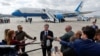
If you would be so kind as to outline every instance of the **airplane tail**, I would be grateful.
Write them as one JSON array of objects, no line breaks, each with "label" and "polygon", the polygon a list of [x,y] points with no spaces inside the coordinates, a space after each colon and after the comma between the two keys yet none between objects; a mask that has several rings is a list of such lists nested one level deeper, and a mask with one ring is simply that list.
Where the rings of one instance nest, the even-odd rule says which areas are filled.
[{"label": "airplane tail", "polygon": [[80,12],[82,8],[83,4],[83,2],[82,0],[75,10],[76,12]]}]

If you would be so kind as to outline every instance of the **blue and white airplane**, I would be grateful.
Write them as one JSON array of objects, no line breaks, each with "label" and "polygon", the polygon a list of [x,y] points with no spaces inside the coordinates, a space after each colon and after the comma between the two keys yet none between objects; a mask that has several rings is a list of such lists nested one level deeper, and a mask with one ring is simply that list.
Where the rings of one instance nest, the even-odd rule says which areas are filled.
[{"label": "blue and white airplane", "polygon": [[65,18],[66,17],[74,17],[78,16],[82,14],[86,14],[91,13],[94,11],[89,11],[81,12],[82,7],[83,3],[83,1],[81,1],[79,5],[77,7],[74,12],[64,11],[58,10],[48,9],[44,9],[30,8],[21,8],[13,12],[12,15],[15,16],[27,18],[28,17],[35,17],[33,16],[37,17],[41,17],[43,19],[48,19],[48,18],[53,20],[55,23],[56,20],[60,20]]}]

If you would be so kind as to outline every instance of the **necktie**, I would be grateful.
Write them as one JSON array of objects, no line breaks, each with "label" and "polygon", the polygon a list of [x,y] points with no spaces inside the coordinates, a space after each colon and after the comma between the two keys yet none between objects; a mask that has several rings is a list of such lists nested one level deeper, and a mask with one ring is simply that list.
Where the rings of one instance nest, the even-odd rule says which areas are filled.
[{"label": "necktie", "polygon": [[48,34],[47,30],[45,33],[45,36],[49,35]]}]

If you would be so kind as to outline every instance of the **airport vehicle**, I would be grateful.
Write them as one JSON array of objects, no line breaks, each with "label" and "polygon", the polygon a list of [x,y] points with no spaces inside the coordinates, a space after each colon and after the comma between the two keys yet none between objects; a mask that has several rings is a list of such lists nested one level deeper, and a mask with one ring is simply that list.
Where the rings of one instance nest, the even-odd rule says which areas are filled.
[{"label": "airport vehicle", "polygon": [[[64,18],[67,17],[76,17],[82,14],[86,14],[91,13],[94,11],[89,11],[81,12],[82,7],[83,3],[83,1],[81,1],[79,5],[77,7],[74,12],[66,11],[60,10],[46,9],[48,8],[44,9],[30,8],[22,8],[18,9],[11,14],[14,16],[22,17],[26,18],[27,21],[27,17],[33,16],[34,17],[40,17],[45,20],[46,19],[47,21],[47,19],[54,22],[59,21],[65,21]],[[81,19],[81,18],[80,17],[80,19]]]},{"label": "airport vehicle", "polygon": [[90,21],[91,19],[91,17],[86,17],[82,15],[78,15],[80,16],[77,16],[77,21]]}]

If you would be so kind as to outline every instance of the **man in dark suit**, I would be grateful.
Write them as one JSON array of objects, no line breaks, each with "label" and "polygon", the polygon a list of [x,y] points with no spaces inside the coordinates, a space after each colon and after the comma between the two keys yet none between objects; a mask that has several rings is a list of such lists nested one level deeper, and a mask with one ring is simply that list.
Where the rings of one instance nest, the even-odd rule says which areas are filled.
[{"label": "man in dark suit", "polygon": [[44,29],[45,30],[41,31],[40,36],[41,45],[43,54],[43,56],[46,56],[46,50],[48,54],[48,56],[51,56],[51,51],[53,39],[53,32],[49,30],[49,25],[47,24],[44,25]]},{"label": "man in dark suit", "polygon": [[95,20],[92,24],[93,24],[92,26],[96,31],[98,29],[98,25],[97,27]]}]

